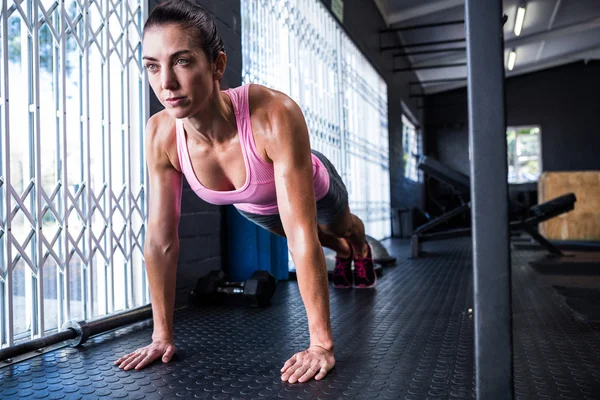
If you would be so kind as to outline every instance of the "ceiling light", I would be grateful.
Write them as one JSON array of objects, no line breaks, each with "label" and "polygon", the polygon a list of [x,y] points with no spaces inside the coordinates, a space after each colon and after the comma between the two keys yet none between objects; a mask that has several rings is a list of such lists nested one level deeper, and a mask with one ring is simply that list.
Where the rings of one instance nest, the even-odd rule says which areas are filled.
[{"label": "ceiling light", "polygon": [[508,57],[508,61],[507,66],[509,71],[512,71],[515,65],[516,59],[516,52],[515,50],[511,50]]},{"label": "ceiling light", "polygon": [[515,36],[519,36],[521,33],[523,26],[525,14],[526,9],[524,4],[518,7],[516,17],[514,29]]}]

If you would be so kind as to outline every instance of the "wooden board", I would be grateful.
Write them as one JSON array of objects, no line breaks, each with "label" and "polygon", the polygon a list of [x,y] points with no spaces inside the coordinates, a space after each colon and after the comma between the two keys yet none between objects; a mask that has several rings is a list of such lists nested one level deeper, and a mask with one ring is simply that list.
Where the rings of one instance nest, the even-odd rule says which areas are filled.
[{"label": "wooden board", "polygon": [[539,229],[541,234],[550,240],[600,240],[600,171],[575,171],[573,172],[544,172],[540,178],[538,185],[538,201],[541,203],[568,193],[574,193],[577,199],[573,211],[566,213],[540,224]]}]

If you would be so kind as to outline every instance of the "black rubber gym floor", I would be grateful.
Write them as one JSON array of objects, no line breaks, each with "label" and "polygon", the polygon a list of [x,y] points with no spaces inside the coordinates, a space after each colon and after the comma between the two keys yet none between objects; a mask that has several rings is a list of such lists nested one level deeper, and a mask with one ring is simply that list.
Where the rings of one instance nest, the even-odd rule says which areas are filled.
[{"label": "black rubber gym floor", "polygon": [[[397,266],[385,268],[375,290],[331,290],[331,306],[337,365],[324,380],[292,385],[281,381],[279,370],[288,357],[308,345],[305,311],[295,281],[279,283],[272,307],[265,309],[222,307],[195,309],[187,308],[176,312],[175,331],[179,353],[170,364],[157,363],[140,371],[122,371],[112,364],[116,358],[148,343],[152,331],[147,322],[90,339],[82,349],[61,348],[0,369],[0,399],[25,399],[40,398],[63,399],[125,398],[130,399],[339,399],[343,398],[430,399],[474,398],[473,336],[471,270],[470,239],[457,240],[425,244],[428,255],[418,260],[406,260],[410,250],[405,242],[389,240],[383,242],[399,260]],[[600,399],[600,323],[575,313],[552,286],[559,282],[534,271],[526,262],[544,253],[539,251],[519,250],[513,252],[514,365],[515,399]],[[597,278],[585,277],[582,286],[591,286]]]}]

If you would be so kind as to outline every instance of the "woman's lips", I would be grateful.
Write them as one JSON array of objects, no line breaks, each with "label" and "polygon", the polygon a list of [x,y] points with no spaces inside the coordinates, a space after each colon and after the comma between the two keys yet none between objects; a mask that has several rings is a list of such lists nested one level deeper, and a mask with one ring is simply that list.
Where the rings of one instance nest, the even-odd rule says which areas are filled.
[{"label": "woman's lips", "polygon": [[166,100],[167,103],[172,106],[176,106],[183,102],[184,98],[185,97],[173,97],[171,98],[166,99]]}]

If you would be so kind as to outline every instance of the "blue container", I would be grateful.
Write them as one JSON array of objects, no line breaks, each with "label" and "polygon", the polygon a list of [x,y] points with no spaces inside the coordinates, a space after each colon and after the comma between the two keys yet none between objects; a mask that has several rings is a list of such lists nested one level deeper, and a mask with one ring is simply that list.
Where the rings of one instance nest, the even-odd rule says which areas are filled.
[{"label": "blue container", "polygon": [[243,281],[247,279],[257,270],[269,270],[278,280],[288,280],[289,276],[287,240],[271,233],[246,219],[232,206],[226,206],[226,225],[227,269],[228,279],[235,281]]}]

